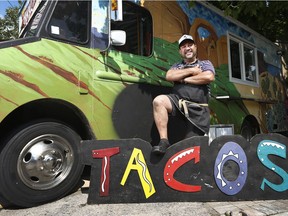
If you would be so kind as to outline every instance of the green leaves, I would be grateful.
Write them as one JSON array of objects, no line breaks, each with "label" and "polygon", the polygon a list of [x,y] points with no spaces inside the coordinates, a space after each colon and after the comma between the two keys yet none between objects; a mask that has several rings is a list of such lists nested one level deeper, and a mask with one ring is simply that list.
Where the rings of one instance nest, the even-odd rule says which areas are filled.
[{"label": "green leaves", "polygon": [[251,28],[264,36],[274,42],[277,40],[280,41],[287,41],[288,29],[288,23],[286,17],[288,13],[288,1],[273,1],[269,0],[263,1],[245,1],[209,1],[209,3],[215,6],[224,11],[225,14],[230,16],[238,20]]},{"label": "green leaves", "polygon": [[6,16],[5,14],[4,18],[0,18],[0,41],[1,41],[18,38],[18,13],[22,3],[20,0],[18,0],[18,6],[10,7],[6,9]]}]

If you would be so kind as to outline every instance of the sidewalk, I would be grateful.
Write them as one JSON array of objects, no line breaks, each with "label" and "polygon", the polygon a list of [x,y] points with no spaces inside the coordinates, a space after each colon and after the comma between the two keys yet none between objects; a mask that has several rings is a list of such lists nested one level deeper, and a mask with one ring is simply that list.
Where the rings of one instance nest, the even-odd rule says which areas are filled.
[{"label": "sidewalk", "polygon": [[215,215],[240,216],[247,216],[245,215],[252,216],[261,216],[274,215],[281,216],[288,215],[288,200],[268,200],[264,201],[247,201],[225,202],[214,202],[204,203],[205,206],[214,210],[215,211]]},{"label": "sidewalk", "polygon": [[36,207],[24,209],[4,209],[0,207],[0,216],[35,216],[33,215],[42,216],[62,215],[77,216],[81,215],[90,216],[104,215],[131,216],[165,216],[169,215],[174,216],[174,215],[181,216],[227,216],[288,216],[288,200],[269,200],[247,201],[214,202],[190,202],[142,203],[105,204],[97,204],[89,205],[87,204],[89,181],[85,181],[85,182],[81,189],[76,192],[57,201]]},{"label": "sidewalk", "polygon": [[128,216],[168,216],[166,215],[175,216],[221,216],[288,216],[288,200],[249,201],[217,202],[182,202],[160,203],[141,203],[109,204],[101,204],[87,205],[87,200],[88,194],[79,190],[78,191],[60,200],[50,203],[32,208],[22,209],[0,209],[0,216],[35,216],[33,215],[42,216],[50,216],[55,215],[64,216],[77,216],[81,215],[90,216],[107,215]]}]

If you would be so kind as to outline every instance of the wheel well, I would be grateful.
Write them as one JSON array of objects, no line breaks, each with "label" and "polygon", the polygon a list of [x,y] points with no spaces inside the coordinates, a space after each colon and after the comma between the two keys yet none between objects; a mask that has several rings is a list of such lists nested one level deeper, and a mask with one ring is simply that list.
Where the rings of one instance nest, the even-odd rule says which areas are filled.
[{"label": "wheel well", "polygon": [[260,129],[259,124],[257,120],[253,115],[249,115],[248,117],[247,115],[242,123],[241,127],[242,129],[245,124],[250,124],[254,129],[255,127],[255,130],[259,133],[260,133]]},{"label": "wheel well", "polygon": [[[94,138],[94,135],[90,128],[87,120],[83,113],[76,107],[74,105],[64,101],[56,99],[40,99],[42,100],[33,101],[26,104],[16,109],[12,112],[1,122],[0,129],[0,135],[6,135],[17,127],[28,122],[37,120],[38,119],[54,119],[65,124],[70,127],[80,135],[82,139],[89,139]],[[1,142],[5,137],[1,136]]]}]

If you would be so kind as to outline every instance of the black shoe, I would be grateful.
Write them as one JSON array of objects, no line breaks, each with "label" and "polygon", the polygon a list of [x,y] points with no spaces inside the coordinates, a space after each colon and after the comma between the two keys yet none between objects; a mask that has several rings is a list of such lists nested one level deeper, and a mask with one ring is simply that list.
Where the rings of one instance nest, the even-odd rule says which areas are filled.
[{"label": "black shoe", "polygon": [[152,153],[160,155],[163,154],[165,154],[167,149],[170,145],[169,141],[166,139],[161,139],[158,145],[159,146],[153,146],[152,151]]}]

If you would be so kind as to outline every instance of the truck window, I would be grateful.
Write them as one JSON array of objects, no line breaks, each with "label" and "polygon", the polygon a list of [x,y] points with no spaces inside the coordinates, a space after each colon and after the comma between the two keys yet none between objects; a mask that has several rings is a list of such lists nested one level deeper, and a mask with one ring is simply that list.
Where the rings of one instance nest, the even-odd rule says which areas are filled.
[{"label": "truck window", "polygon": [[244,45],[244,56],[245,74],[245,79],[248,81],[257,82],[256,77],[256,67],[255,56],[255,52],[253,47],[250,47],[246,45]]},{"label": "truck window", "polygon": [[148,10],[134,3],[123,1],[123,21],[111,21],[111,30],[124,30],[126,33],[126,44],[123,46],[114,46],[113,49],[138,55],[147,56],[151,55],[152,51],[152,19],[151,15]]},{"label": "truck window", "polygon": [[240,47],[238,43],[236,41],[230,40],[230,53],[231,69],[232,77],[237,79],[241,79],[241,70]]},{"label": "truck window", "polygon": [[35,36],[36,36],[37,33],[40,26],[40,24],[39,26],[42,16],[44,13],[47,3],[47,1],[43,2],[41,2],[39,7],[37,9],[35,14],[32,19],[32,20],[28,26],[26,30],[25,28],[25,24],[26,26],[24,19],[25,19],[24,15],[25,17],[24,13],[20,15],[22,16],[21,17],[19,21],[22,25],[18,27],[20,27],[20,32],[25,29],[24,33],[24,37]]},{"label": "truck window", "polygon": [[109,28],[110,24],[109,19],[109,1],[97,0],[93,0],[92,3],[92,12],[91,33],[91,47],[94,48],[98,48],[101,50],[105,50],[108,48],[109,44]]},{"label": "truck window", "polygon": [[84,44],[88,42],[88,37],[89,17],[89,6],[88,1],[59,1],[56,6],[47,27],[47,30],[52,37],[73,42]]},{"label": "truck window", "polygon": [[230,66],[230,72],[231,80],[237,82],[241,82],[249,85],[249,84],[253,85],[258,84],[258,79],[257,75],[258,67],[256,63],[257,62],[256,58],[257,58],[256,52],[257,53],[256,49],[251,45],[230,36],[229,40]]}]

